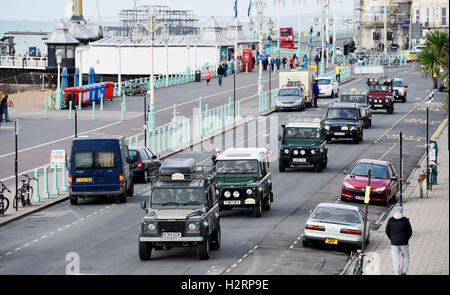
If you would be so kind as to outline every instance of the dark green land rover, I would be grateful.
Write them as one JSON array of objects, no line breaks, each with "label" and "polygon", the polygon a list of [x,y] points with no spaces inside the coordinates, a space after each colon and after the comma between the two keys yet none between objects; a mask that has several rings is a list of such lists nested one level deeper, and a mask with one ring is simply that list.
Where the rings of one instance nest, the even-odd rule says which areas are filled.
[{"label": "dark green land rover", "polygon": [[326,143],[325,131],[321,122],[291,122],[285,125],[282,125],[282,135],[279,135],[280,146],[279,155],[279,172],[285,172],[286,168],[310,165],[314,166],[314,170],[317,172],[321,172],[323,168],[326,168],[328,159],[327,154],[328,149]]}]

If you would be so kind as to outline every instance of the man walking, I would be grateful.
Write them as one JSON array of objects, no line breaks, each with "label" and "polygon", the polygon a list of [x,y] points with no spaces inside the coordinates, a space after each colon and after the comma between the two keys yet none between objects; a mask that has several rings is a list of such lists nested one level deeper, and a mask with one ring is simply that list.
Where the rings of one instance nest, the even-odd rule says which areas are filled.
[{"label": "man walking", "polygon": [[280,70],[281,62],[281,60],[279,56],[277,56],[276,61],[276,65],[278,72]]},{"label": "man walking", "polygon": [[[394,208],[394,216],[389,219],[386,228],[386,234],[391,242],[391,249],[394,272],[394,274],[399,275],[406,275],[409,265],[409,249],[408,242],[412,234],[412,230],[411,225],[408,218],[403,216],[403,207],[399,205]],[[401,256],[403,259],[400,267],[400,260]]]},{"label": "man walking", "polygon": [[219,64],[218,71],[217,69],[218,81],[219,85],[222,86],[222,81],[224,73],[224,69],[222,64]]},{"label": "man walking", "polygon": [[340,66],[340,64],[338,64],[335,68],[336,80],[339,84],[340,82],[340,78],[341,70],[342,70]]},{"label": "man walking", "polygon": [[283,70],[286,70],[287,58],[285,57],[283,57],[282,62],[283,66]]},{"label": "man walking", "polygon": [[314,105],[315,109],[317,107],[317,103],[318,97],[320,93],[320,90],[318,84],[318,80],[316,80],[318,79],[314,80],[313,87],[314,101]]},{"label": "man walking", "polygon": [[3,118],[3,114],[5,118],[5,122],[9,122],[8,113],[8,106],[7,102],[8,98],[8,95],[6,95],[1,99],[0,104],[0,110],[1,108],[0,115],[0,122],[2,122]]}]

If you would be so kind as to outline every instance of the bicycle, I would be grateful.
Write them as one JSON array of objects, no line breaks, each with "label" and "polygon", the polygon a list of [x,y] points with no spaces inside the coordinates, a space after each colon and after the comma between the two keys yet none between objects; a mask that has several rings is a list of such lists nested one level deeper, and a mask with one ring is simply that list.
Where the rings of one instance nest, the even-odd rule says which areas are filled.
[{"label": "bicycle", "polygon": [[[9,207],[9,202],[8,198],[4,197],[4,192],[5,190],[11,193],[11,192],[1,181],[0,184],[2,187],[1,186],[0,197],[0,213],[2,216],[6,212]],[[6,202],[6,206],[5,204]]]},{"label": "bicycle", "polygon": [[22,179],[22,185],[18,191],[17,194],[14,199],[13,206],[16,209],[18,209],[18,202],[20,201],[23,207],[31,205],[30,196],[34,195],[33,194],[33,188],[30,184],[31,179],[32,180],[36,180],[35,178],[31,178],[27,175],[25,174],[21,176],[23,176],[27,178],[28,179]]}]

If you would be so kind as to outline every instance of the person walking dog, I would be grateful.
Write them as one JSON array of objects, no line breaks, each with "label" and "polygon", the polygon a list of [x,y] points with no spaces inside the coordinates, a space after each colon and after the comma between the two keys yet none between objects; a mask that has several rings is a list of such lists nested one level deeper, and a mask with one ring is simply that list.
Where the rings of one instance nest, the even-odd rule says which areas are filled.
[{"label": "person walking dog", "polygon": [[[408,218],[404,217],[403,212],[403,207],[399,205],[394,208],[394,215],[388,221],[386,227],[386,234],[391,242],[391,250],[394,272],[394,274],[399,275],[406,275],[409,267],[409,249],[408,242],[412,234],[412,228]],[[400,263],[401,256],[403,261]]]}]

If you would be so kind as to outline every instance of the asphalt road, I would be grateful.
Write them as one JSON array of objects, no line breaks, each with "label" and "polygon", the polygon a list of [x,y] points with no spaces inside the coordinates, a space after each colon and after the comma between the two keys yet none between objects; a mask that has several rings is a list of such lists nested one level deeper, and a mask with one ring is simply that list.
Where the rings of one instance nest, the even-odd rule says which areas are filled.
[{"label": "asphalt road", "polygon": [[[145,214],[138,204],[148,196],[149,184],[136,184],[134,196],[128,199],[128,203],[122,204],[101,200],[87,200],[78,206],[71,206],[67,201],[4,226],[0,230],[0,274],[64,274],[69,263],[66,258],[69,253],[76,252],[80,259],[80,272],[87,274],[306,274],[338,274],[345,264],[348,256],[341,250],[304,248],[297,242],[310,209],[320,202],[337,202],[343,176],[341,172],[360,158],[372,158],[392,161],[398,172],[398,139],[395,135],[401,130],[404,134],[405,180],[425,151],[425,104],[417,104],[428,94],[430,82],[421,80],[410,68],[387,70],[389,76],[403,76],[409,86],[408,102],[395,104],[395,114],[375,113],[372,128],[364,130],[364,140],[361,144],[339,143],[329,143],[329,166],[321,173],[316,173],[307,167],[279,174],[276,160],[271,165],[274,193],[274,202],[271,210],[263,213],[262,218],[257,219],[253,217],[250,210],[236,210],[221,212],[222,238],[221,250],[213,251],[208,261],[198,261],[195,249],[173,249],[169,251],[155,251],[151,261],[140,262],[137,253],[139,219]],[[301,113],[291,112],[274,113],[266,118],[260,118],[261,124],[257,130],[250,124],[246,134],[243,127],[237,129],[236,146],[254,145],[256,133],[260,145],[269,141],[268,147],[277,152],[278,143],[276,139],[280,123],[300,117],[319,117],[324,114],[330,99],[321,99],[319,109],[308,109]],[[203,149],[196,145],[191,151],[184,151],[171,157],[193,157],[199,162],[208,164],[215,147],[222,147],[220,135],[213,141],[204,142]],[[430,136],[436,130],[443,118],[434,103],[430,109]],[[389,209],[378,205],[370,205],[369,216],[372,225],[376,228],[375,222]],[[354,87],[365,88],[364,77],[341,87],[341,91]],[[437,93],[434,100],[439,101],[445,95]],[[233,145],[233,140],[227,140],[224,146],[229,147]]]}]

